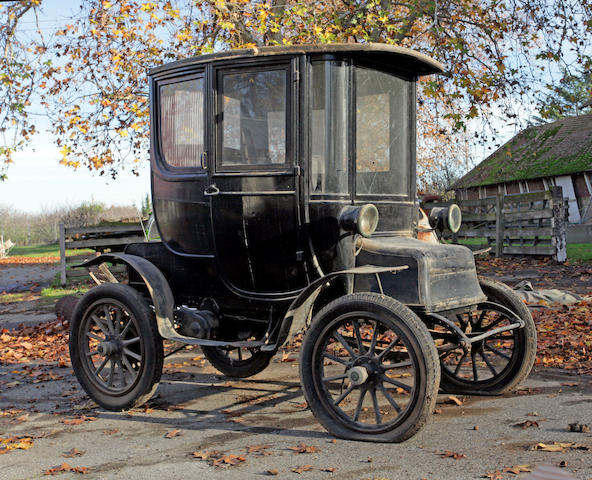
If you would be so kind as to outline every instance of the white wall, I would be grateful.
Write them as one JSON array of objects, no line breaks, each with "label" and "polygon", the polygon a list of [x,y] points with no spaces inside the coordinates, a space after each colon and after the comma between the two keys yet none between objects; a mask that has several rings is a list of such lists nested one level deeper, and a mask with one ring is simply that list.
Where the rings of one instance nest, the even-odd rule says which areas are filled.
[{"label": "white wall", "polygon": [[580,223],[581,219],[573,185],[572,181],[571,176],[567,175],[565,176],[560,176],[554,177],[556,187],[557,186],[561,186],[563,190],[563,194],[564,198],[568,198],[569,202],[569,223]]}]

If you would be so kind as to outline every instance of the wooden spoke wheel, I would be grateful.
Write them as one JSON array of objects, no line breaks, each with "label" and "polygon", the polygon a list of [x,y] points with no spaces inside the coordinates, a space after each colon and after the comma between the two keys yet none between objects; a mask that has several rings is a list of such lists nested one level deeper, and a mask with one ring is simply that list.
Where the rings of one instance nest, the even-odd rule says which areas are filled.
[{"label": "wooden spoke wheel", "polygon": [[209,362],[218,370],[226,376],[240,378],[246,378],[257,374],[266,368],[275,354],[275,352],[263,352],[258,348],[228,347],[207,347],[203,346],[202,350]]},{"label": "wooden spoke wheel", "polygon": [[436,342],[441,365],[441,387],[448,392],[475,394],[501,394],[517,386],[529,373],[534,362],[536,351],[536,329],[529,311],[518,297],[506,285],[486,280],[480,280],[481,287],[489,300],[481,304],[473,311],[448,317],[471,339],[488,332],[510,326],[517,323],[517,317],[524,322],[524,326],[501,332],[466,346],[459,344],[458,339],[454,334],[440,327],[432,333]]},{"label": "wooden spoke wheel", "polygon": [[422,427],[434,408],[439,380],[439,371],[435,347],[427,329],[418,317],[409,309],[391,298],[373,294],[352,294],[340,298],[330,303],[316,315],[304,339],[301,355],[301,382],[310,409],[324,427],[333,435],[350,439],[383,442],[396,442],[406,440]]},{"label": "wooden spoke wheel", "polygon": [[106,409],[120,410],[139,405],[149,399],[155,390],[162,372],[163,356],[162,341],[157,331],[155,322],[145,301],[137,291],[127,285],[117,284],[105,284],[94,288],[85,294],[78,303],[72,317],[70,341],[70,354],[74,371],[81,385],[93,400]]}]

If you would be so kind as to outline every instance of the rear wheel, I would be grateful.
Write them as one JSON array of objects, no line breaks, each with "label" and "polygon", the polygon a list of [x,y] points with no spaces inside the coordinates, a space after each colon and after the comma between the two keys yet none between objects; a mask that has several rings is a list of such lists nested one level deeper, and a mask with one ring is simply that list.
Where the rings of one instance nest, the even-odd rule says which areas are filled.
[{"label": "rear wheel", "polygon": [[151,312],[142,296],[130,286],[119,284],[103,284],[92,289],[81,298],[72,315],[69,344],[71,360],[75,375],[83,388],[94,401],[104,408],[117,411],[131,408],[147,401],[153,394],[157,387],[161,375],[163,363],[163,345]]},{"label": "rear wheel", "polygon": [[257,374],[264,370],[269,364],[276,352],[263,352],[258,348],[228,347],[215,347],[203,346],[202,350],[205,356],[214,367],[226,376],[240,378],[246,378]]},{"label": "rear wheel", "polygon": [[439,382],[439,373],[437,351],[426,327],[412,311],[392,298],[370,293],[355,293],[340,298],[330,303],[317,314],[305,336],[301,352],[300,373],[304,394],[310,409],[318,420],[331,434],[346,439],[381,442],[399,442],[410,438],[425,424],[434,408]]},{"label": "rear wheel", "polygon": [[[441,386],[444,391],[452,393],[481,394],[495,395],[510,391],[527,377],[535,361],[536,349],[536,328],[529,310],[519,298],[504,284],[485,279],[480,279],[480,286],[489,300],[478,306],[476,310],[450,318],[469,337],[478,335],[516,323],[515,315],[524,322],[524,327],[498,333],[464,348],[454,341],[450,333],[444,335],[448,340],[440,341],[436,340],[440,354],[441,370]],[[437,332],[434,338],[440,337]],[[510,315],[507,310],[514,314]]]}]

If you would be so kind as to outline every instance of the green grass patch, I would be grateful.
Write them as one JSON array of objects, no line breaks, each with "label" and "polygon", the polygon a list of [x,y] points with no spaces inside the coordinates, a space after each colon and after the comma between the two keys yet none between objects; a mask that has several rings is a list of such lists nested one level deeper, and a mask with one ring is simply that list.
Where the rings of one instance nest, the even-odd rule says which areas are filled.
[{"label": "green grass patch", "polygon": [[43,303],[54,303],[61,298],[65,296],[72,295],[77,295],[82,294],[88,291],[90,287],[86,285],[78,285],[80,286],[64,287],[66,288],[52,286],[42,289],[41,294],[41,299]]},{"label": "green grass patch", "polygon": [[592,243],[581,243],[579,244],[567,244],[567,254],[568,260],[578,262],[592,262]]},{"label": "green grass patch", "polygon": [[[53,256],[58,258],[60,255],[59,244],[42,245],[16,246],[10,250],[10,256],[39,257]],[[94,250],[90,249],[66,249],[66,256],[79,255],[90,253],[94,253]]]}]

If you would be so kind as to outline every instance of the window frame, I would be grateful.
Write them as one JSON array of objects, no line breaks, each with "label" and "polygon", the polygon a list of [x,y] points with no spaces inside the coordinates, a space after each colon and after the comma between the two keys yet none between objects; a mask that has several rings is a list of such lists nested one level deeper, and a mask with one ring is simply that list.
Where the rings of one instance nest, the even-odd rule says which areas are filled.
[{"label": "window frame", "polygon": [[[207,114],[208,110],[207,91],[207,78],[205,69],[201,69],[184,75],[159,80],[155,83],[156,93],[156,101],[157,137],[156,142],[158,153],[159,166],[168,172],[181,174],[184,173],[204,173],[208,171],[208,129]],[[161,118],[161,87],[168,85],[185,82],[202,79],[202,84],[203,100],[202,104],[203,128],[203,153],[205,157],[200,158],[199,165],[193,166],[185,166],[181,167],[175,166],[169,163],[166,158],[162,146],[162,138],[163,132]]]},{"label": "window frame", "polygon": [[[230,66],[225,65],[215,66],[213,74],[214,84],[214,120],[213,124],[214,134],[213,144],[214,158],[212,165],[213,174],[220,174],[264,172],[293,173],[294,157],[293,141],[294,135],[293,115],[294,109],[293,101],[294,83],[292,77],[293,66],[291,59],[277,59],[279,60],[262,63],[247,62],[238,65],[234,63]],[[283,70],[285,74],[285,161],[281,163],[275,163],[251,165],[222,165],[223,121],[220,117],[224,95],[223,88],[223,76],[241,73],[260,73]]]}]

